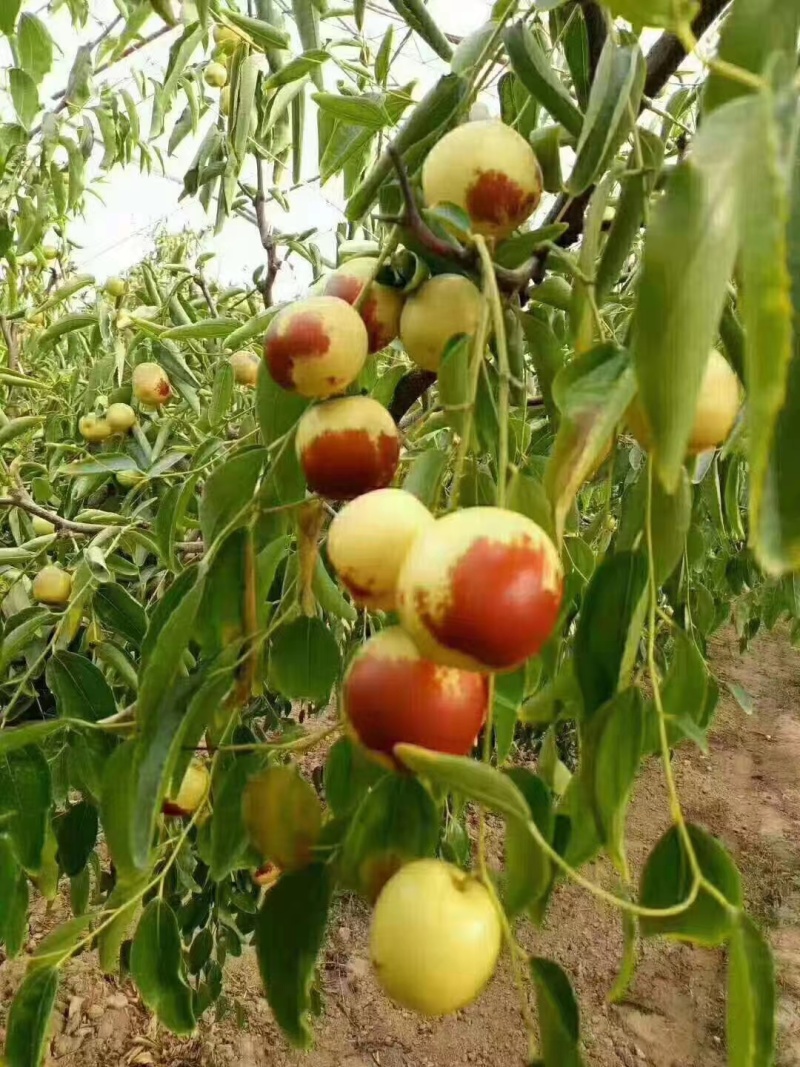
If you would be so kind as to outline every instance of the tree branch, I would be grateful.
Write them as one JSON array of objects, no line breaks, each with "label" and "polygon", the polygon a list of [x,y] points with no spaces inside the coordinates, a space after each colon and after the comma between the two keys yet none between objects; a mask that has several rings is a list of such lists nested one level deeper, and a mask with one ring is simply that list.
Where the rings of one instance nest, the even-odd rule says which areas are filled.
[{"label": "tree branch", "polygon": [[273,293],[274,284],[281,265],[277,252],[274,237],[274,229],[266,214],[266,198],[262,159],[256,154],[257,180],[258,186],[254,204],[258,229],[262,245],[267,255],[267,269],[266,274],[260,286],[265,309],[269,308],[274,304]]}]

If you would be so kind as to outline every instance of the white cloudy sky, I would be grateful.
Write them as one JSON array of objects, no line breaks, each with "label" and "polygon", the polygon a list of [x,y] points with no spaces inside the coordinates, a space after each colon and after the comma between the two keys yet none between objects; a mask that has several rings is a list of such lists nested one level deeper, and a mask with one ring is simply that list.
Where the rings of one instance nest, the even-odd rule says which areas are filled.
[{"label": "white cloudy sky", "polygon": [[[135,166],[98,175],[93,187],[103,200],[88,199],[87,217],[72,224],[69,235],[81,246],[74,254],[79,266],[101,278],[126,270],[151,248],[153,232],[160,226],[176,231],[188,226],[199,231],[210,224],[196,199],[178,201],[184,175],[200,138],[190,136],[167,163],[167,176],[140,174]],[[291,211],[287,214],[275,205],[273,209],[276,226],[287,233],[316,225],[322,238],[320,243],[327,255],[335,248],[331,233],[341,220],[342,193],[334,179],[321,190],[315,186],[297,190],[290,195]],[[264,257],[255,227],[243,220],[231,218],[220,235],[207,241],[207,248],[217,254],[213,268],[226,282],[245,282]],[[43,99],[63,89],[77,45],[83,40],[91,40],[116,13],[112,0],[90,0],[91,22],[79,36],[73,32],[66,10],[47,17],[48,28],[63,53],[42,86]],[[131,75],[133,63],[146,74],[157,77],[164,70],[170,45],[180,31],[174,31],[99,78],[98,85],[125,86],[138,98]],[[429,0],[430,11],[446,32],[465,34],[479,27],[488,17],[492,0]],[[444,69],[444,64],[416,37],[407,47],[394,73],[400,83],[416,79],[420,96]],[[364,35],[378,44],[391,21],[398,22],[385,0],[369,2]],[[302,260],[290,271],[284,271],[280,284],[286,296],[308,281]],[[315,123],[310,121],[305,170],[309,178],[315,173],[316,151]],[[0,37],[0,72],[9,65],[10,55],[6,40]],[[148,130],[151,103],[147,100],[139,106],[143,130]],[[144,28],[145,35],[159,28],[160,22],[154,15]],[[167,135],[186,100],[181,100],[167,123]],[[45,9],[44,2],[40,5],[23,4],[23,10]]]}]

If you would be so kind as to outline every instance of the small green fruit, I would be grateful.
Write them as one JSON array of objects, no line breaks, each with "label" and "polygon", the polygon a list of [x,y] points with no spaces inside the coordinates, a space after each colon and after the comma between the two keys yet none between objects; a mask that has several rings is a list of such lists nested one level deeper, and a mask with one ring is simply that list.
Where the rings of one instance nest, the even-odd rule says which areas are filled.
[{"label": "small green fruit", "polygon": [[207,85],[213,88],[220,88],[224,87],[227,81],[227,70],[225,66],[220,63],[215,62],[211,62],[206,68],[204,72],[204,79]]}]

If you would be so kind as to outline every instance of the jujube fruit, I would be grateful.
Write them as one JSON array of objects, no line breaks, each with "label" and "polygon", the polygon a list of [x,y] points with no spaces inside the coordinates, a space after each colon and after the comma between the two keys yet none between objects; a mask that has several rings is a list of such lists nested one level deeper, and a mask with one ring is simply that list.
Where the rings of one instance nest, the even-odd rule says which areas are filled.
[{"label": "jujube fruit", "polygon": [[104,287],[107,294],[113,298],[118,299],[125,295],[127,284],[123,278],[112,276],[106,282]]},{"label": "jujube fruit", "polygon": [[211,62],[205,69],[203,76],[206,84],[213,88],[222,88],[226,84],[228,75],[227,69],[222,63],[216,62]]},{"label": "jujube fruit", "polygon": [[395,611],[397,583],[401,568],[412,545],[435,521],[428,509],[413,495],[401,489],[386,488],[362,495],[343,507],[330,525],[327,541],[328,557],[339,579],[356,601],[372,610]]},{"label": "jujube fruit", "polygon": [[[368,294],[358,310],[366,326],[369,340],[369,353],[379,352],[398,336],[401,312],[404,304],[403,295],[396,289],[372,280],[369,285]],[[326,295],[340,298],[352,305],[359,297],[373,273],[376,261],[368,257],[360,257],[346,261],[324,281],[322,292]]]},{"label": "jujube fruit", "polygon": [[160,406],[167,402],[173,393],[168,376],[161,366],[154,362],[144,362],[139,364],[134,368],[132,376],[132,389],[134,397],[141,403],[152,406]]},{"label": "jujube fruit", "polygon": [[428,280],[408,298],[403,309],[400,324],[400,339],[411,360],[424,370],[438,373],[442,358],[450,340],[461,334],[474,335],[478,328],[482,312],[483,297],[477,287],[468,279],[460,275],[442,274]]},{"label": "jujube fruit", "polygon": [[134,425],[136,421],[136,415],[132,407],[126,403],[121,402],[117,402],[110,405],[106,412],[105,418],[113,433],[127,433]]},{"label": "jujube fruit", "polygon": [[259,363],[259,359],[253,352],[242,350],[233,353],[229,360],[237,384],[244,385],[252,388],[256,386]]},{"label": "jujube fruit", "polygon": [[192,759],[185,773],[177,793],[172,797],[164,799],[162,813],[173,816],[188,817],[196,812],[207,796],[210,786],[210,777],[207,767],[203,763]]},{"label": "jujube fruit", "polygon": [[240,39],[239,35],[233,28],[220,24],[216,24],[213,29],[213,38],[216,45],[222,49],[231,49],[237,44]]},{"label": "jujube fruit", "polygon": [[314,848],[322,827],[322,809],[314,789],[297,771],[294,766],[276,765],[268,768],[249,781],[244,791],[242,808],[243,818],[250,840],[263,859],[268,860],[282,870],[291,870],[306,865],[312,858]]},{"label": "jujube fruit", "polygon": [[78,430],[81,436],[89,443],[99,443],[109,438],[112,433],[111,427],[105,418],[100,418],[92,414],[87,414],[80,419],[78,425]]},{"label": "jujube fruit", "polygon": [[491,895],[481,882],[454,866],[435,859],[423,859],[404,866],[385,885],[375,905],[370,932],[370,955],[379,983],[390,998],[402,1006],[430,1017],[452,1013],[469,1004],[482,992],[495,971],[502,943],[501,925]]},{"label": "jujube fruit", "polygon": [[526,516],[501,508],[476,506],[441,517],[414,542],[402,568],[396,590],[401,621],[426,657],[441,663],[473,670],[500,671],[513,669],[540,651],[555,627],[562,599],[563,573],[558,553],[548,535]]},{"label": "jujube fruit", "polygon": [[360,316],[348,303],[336,297],[318,296],[302,300],[282,309],[270,323],[264,340],[264,357],[271,375],[278,385],[310,399],[324,399],[344,391],[358,376],[366,360],[368,347],[367,330]]},{"label": "jujube fruit", "polygon": [[332,500],[349,500],[368,491],[383,488],[392,481],[399,461],[400,439],[396,424],[387,410],[374,399],[362,396],[331,399],[308,409],[301,418],[297,428],[296,443],[297,452],[310,489]]},{"label": "jujube fruit", "polygon": [[[727,361],[717,350],[713,348],[708,359],[698,395],[694,419],[686,454],[695,455],[720,445],[726,440],[734,426],[742,401],[741,388],[737,376]],[[652,447],[652,433],[638,395],[629,408],[626,417],[630,430],[644,449]]]},{"label": "jujube fruit", "polygon": [[64,606],[69,600],[72,584],[72,576],[57,565],[51,564],[42,568],[33,579],[32,588],[32,594],[35,601],[51,606]]},{"label": "jujube fruit", "polygon": [[393,757],[394,746],[399,743],[411,743],[437,752],[463,756],[470,752],[486,716],[489,689],[486,675],[439,665],[424,659],[410,636],[401,627],[391,627],[379,632],[359,648],[348,669],[343,686],[344,713],[359,742],[370,751]]},{"label": "jujube fruit", "polygon": [[543,184],[542,172],[535,154],[529,143],[514,129],[500,121],[491,119],[468,122],[447,133],[430,151],[423,166],[422,177],[423,194],[428,207],[451,202],[466,211],[476,233],[502,241],[530,217],[541,199]]}]

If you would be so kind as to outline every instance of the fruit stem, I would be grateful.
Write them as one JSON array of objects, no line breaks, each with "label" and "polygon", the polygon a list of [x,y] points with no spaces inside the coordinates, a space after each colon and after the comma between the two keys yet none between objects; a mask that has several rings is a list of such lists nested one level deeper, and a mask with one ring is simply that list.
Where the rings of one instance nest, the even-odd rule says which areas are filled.
[{"label": "fruit stem", "polygon": [[482,235],[475,235],[475,242],[481,261],[483,272],[484,298],[488,301],[491,311],[500,376],[499,391],[499,433],[497,503],[498,507],[505,507],[507,477],[509,462],[510,367],[503,309],[493,265],[485,239]]}]

